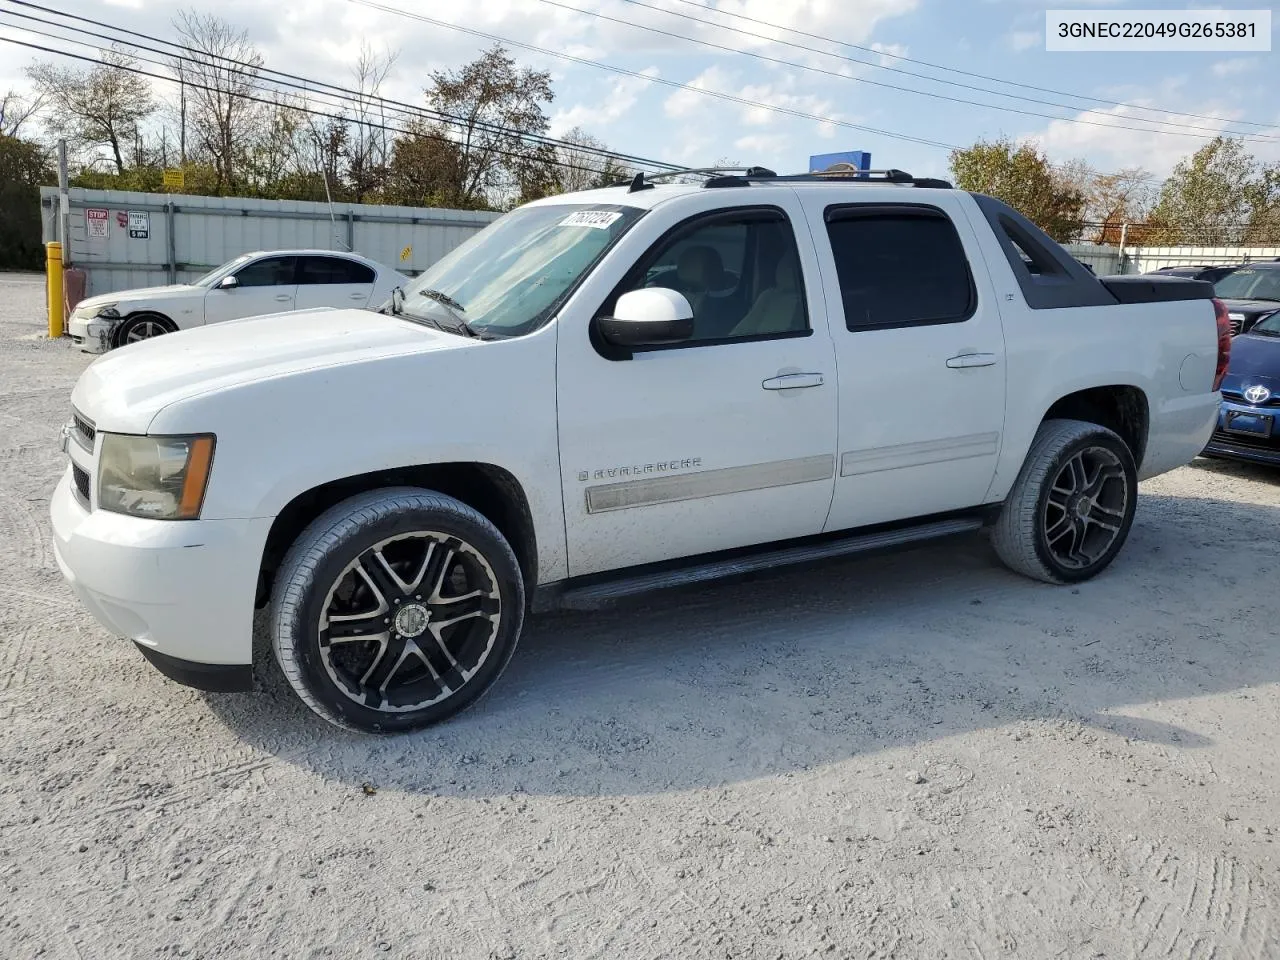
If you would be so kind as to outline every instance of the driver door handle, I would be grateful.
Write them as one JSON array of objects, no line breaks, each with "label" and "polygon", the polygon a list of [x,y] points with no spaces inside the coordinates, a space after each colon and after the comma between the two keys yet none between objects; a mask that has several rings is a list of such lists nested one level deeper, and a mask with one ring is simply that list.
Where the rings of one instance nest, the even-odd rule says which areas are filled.
[{"label": "driver door handle", "polygon": [[762,387],[767,390],[784,390],[808,388],[821,386],[824,382],[823,375],[819,373],[793,373],[775,376],[762,381]]},{"label": "driver door handle", "polygon": [[946,362],[946,367],[954,369],[993,366],[997,361],[997,355],[990,353],[970,353],[949,358]]},{"label": "driver door handle", "polygon": [[288,301],[292,299],[292,297],[288,295],[277,295],[274,299],[279,302],[284,302]]}]

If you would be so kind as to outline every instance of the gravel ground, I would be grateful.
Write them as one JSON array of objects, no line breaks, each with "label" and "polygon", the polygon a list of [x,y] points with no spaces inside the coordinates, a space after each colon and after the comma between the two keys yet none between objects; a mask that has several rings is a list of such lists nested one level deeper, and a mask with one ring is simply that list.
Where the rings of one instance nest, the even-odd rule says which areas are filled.
[{"label": "gravel ground", "polygon": [[331,730],[293,699],[264,656],[255,695],[204,695],[170,683],[83,613],[61,581],[49,545],[47,497],[64,464],[54,440],[84,355],[42,339],[40,278],[0,276],[0,813],[0,955],[6,958],[247,957],[538,958],[542,957],[1255,958],[1280,956],[1280,761],[1276,748],[1280,710],[1279,473],[1202,461],[1146,484],[1130,544],[1108,574],[1077,589],[1045,587],[1004,572],[978,540],[662,596],[607,614],[535,618],[506,675],[480,707],[438,730],[389,740]]}]

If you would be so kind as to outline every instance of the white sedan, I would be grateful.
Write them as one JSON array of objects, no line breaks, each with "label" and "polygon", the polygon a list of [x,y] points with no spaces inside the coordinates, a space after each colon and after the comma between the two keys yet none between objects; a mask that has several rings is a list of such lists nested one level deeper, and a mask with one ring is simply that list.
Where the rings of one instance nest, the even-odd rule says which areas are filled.
[{"label": "white sedan", "polygon": [[375,307],[390,298],[392,290],[409,282],[408,277],[384,265],[352,253],[317,250],[288,250],[242,254],[191,283],[122,291],[90,297],[80,302],[69,317],[68,334],[85,352],[102,353],[113,348],[166,333],[233,319],[322,307]]}]

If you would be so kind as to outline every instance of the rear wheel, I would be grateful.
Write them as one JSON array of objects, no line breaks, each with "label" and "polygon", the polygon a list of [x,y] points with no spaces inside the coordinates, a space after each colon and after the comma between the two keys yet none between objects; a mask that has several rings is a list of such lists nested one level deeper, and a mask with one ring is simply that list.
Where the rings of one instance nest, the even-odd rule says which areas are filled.
[{"label": "rear wheel", "polygon": [[1112,562],[1127,538],[1134,517],[1137,495],[1137,469],[1129,448],[1117,434],[1096,424],[1072,420],[1049,420],[1041,426],[992,532],[992,542],[1001,560],[1012,569],[1030,577],[1052,583],[1080,582],[1096,575]]},{"label": "rear wheel", "polygon": [[416,729],[444,720],[477,700],[499,676],[516,648],[524,611],[523,583],[516,558],[502,535],[483,515],[453,498],[421,489],[398,488],[365,493],[335,506],[312,523],[292,546],[279,571],[273,603],[273,644],[278,661],[292,688],[316,713],[335,724],[376,734]]},{"label": "rear wheel", "polygon": [[153,338],[171,332],[175,329],[171,321],[161,315],[152,313],[142,313],[130,317],[121,324],[116,333],[115,338],[117,347]]}]

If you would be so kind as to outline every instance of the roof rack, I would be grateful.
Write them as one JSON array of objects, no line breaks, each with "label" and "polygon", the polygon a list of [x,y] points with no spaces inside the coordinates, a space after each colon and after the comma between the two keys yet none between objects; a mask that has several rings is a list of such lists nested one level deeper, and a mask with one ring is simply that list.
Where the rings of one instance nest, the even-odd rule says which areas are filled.
[{"label": "roof rack", "polygon": [[760,166],[751,166],[747,167],[719,167],[681,168],[653,173],[638,172],[631,181],[628,193],[652,188],[654,182],[676,177],[700,175],[713,178],[722,175],[741,174],[748,177],[759,177],[764,178],[777,176],[776,172]]},{"label": "roof rack", "polygon": [[916,177],[905,171],[893,168],[876,170],[863,170],[847,163],[839,163],[823,170],[799,174],[762,176],[755,176],[750,173],[719,177],[708,180],[703,186],[712,188],[723,187],[744,186],[756,181],[781,182],[816,182],[839,181],[858,183],[901,184],[920,188],[943,189],[953,189],[953,184],[943,179]]},{"label": "roof rack", "polygon": [[953,189],[953,184],[946,180],[935,178],[918,178],[900,169],[863,170],[849,163],[839,163],[822,170],[805,173],[780,175],[772,170],[760,166],[688,168],[670,170],[652,174],[637,173],[630,183],[628,193],[653,188],[653,182],[681,176],[703,176],[707,178],[702,185],[707,188],[718,188],[747,186],[754,182],[814,182],[841,181],[857,183],[901,184],[920,188]]}]

